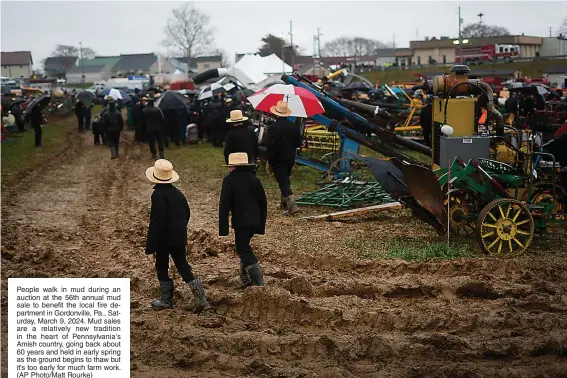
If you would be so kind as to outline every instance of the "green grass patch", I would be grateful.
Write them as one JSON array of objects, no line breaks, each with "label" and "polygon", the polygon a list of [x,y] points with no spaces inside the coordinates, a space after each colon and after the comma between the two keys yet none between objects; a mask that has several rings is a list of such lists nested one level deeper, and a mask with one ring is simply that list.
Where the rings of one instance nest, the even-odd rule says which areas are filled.
[{"label": "green grass patch", "polygon": [[[43,161],[48,157],[59,153],[67,147],[67,142],[66,135],[71,131],[77,127],[77,121],[75,115],[71,115],[67,118],[45,124],[42,130],[42,138],[43,148],[36,148],[34,141],[34,130],[28,125],[28,129],[23,133],[10,134],[1,146],[1,168],[2,182],[9,177],[32,169]],[[100,106],[96,106],[93,110],[93,115],[100,110]]]},{"label": "green grass patch", "polygon": [[475,255],[471,240],[454,240],[448,245],[444,242],[425,243],[422,241],[407,239],[395,239],[389,246],[388,250],[384,257],[387,259],[402,259],[408,261],[454,260],[455,259],[476,257]]}]

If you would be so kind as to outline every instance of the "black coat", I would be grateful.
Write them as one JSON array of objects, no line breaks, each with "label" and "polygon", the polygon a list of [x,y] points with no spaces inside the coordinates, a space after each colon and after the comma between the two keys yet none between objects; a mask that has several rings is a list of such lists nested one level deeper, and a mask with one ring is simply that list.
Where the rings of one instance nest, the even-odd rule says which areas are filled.
[{"label": "black coat", "polygon": [[86,110],[86,106],[81,102],[76,102],[74,109],[76,117],[80,117],[84,116]]},{"label": "black coat", "polygon": [[296,151],[301,145],[301,133],[298,125],[294,124],[284,117],[279,117],[276,122],[269,127],[268,132],[267,148],[268,150],[268,158],[272,167],[275,163],[282,162],[289,163],[295,160]]},{"label": "black coat", "polygon": [[117,109],[113,109],[107,111],[102,118],[102,129],[105,132],[110,132],[114,133],[118,132],[118,133],[122,131],[124,125],[124,121],[121,113]]},{"label": "black coat", "polygon": [[420,124],[423,130],[424,130],[430,134],[432,129],[433,123],[433,112],[432,105],[428,104],[421,109],[420,118]]},{"label": "black coat", "polygon": [[32,126],[33,127],[40,127],[43,122],[43,116],[42,111],[39,105],[36,105],[36,106],[32,108],[29,119]]},{"label": "black coat", "polygon": [[151,199],[152,203],[146,247],[146,254],[150,254],[156,252],[161,248],[179,247],[187,244],[187,227],[190,217],[190,210],[189,205],[183,193],[171,184],[156,184]]},{"label": "black coat", "polygon": [[518,103],[515,97],[511,96],[505,101],[505,109],[506,113],[511,114],[511,113],[516,114],[517,112]]},{"label": "black coat", "polygon": [[267,214],[267,201],[265,192],[261,181],[248,169],[243,167],[237,168],[226,176],[223,181],[219,206],[219,236],[227,236],[229,232],[229,212],[232,213],[232,228],[249,228],[256,234],[264,234]]},{"label": "black coat", "polygon": [[224,126],[226,109],[223,101],[217,98],[212,99],[207,108],[205,121],[208,125],[213,126]]},{"label": "black coat", "polygon": [[229,154],[237,152],[246,152],[248,155],[249,163],[255,163],[258,150],[258,142],[256,134],[245,125],[241,126],[231,127],[226,135],[225,140],[224,154],[226,163],[228,163],[228,158]]},{"label": "black coat", "polygon": [[145,128],[147,132],[163,132],[166,130],[165,125],[165,119],[162,110],[154,105],[147,105],[143,110],[143,117]]}]

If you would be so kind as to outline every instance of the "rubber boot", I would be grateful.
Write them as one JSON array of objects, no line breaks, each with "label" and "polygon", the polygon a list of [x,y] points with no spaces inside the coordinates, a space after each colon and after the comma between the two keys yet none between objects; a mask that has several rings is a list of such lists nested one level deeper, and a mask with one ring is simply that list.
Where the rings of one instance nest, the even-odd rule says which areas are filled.
[{"label": "rubber boot", "polygon": [[282,210],[286,210],[286,201],[285,197],[282,196],[280,202],[278,209]]},{"label": "rubber boot", "polygon": [[247,287],[251,285],[252,283],[249,276],[247,271],[241,261],[240,264],[240,278],[245,287]]},{"label": "rubber boot", "polygon": [[154,161],[157,160],[157,155],[156,154],[152,154],[152,158]]},{"label": "rubber boot", "polygon": [[289,215],[295,214],[296,213],[300,211],[292,195],[286,197],[287,213]]},{"label": "rubber boot", "polygon": [[115,159],[117,156],[117,154],[115,146],[111,146],[110,148],[111,154],[111,159]]},{"label": "rubber boot", "polygon": [[173,279],[169,281],[160,281],[160,299],[156,299],[151,302],[151,306],[155,309],[168,309],[173,307],[173,294],[174,286]]},{"label": "rubber boot", "polygon": [[264,286],[264,283],[262,270],[258,262],[247,267],[246,266],[246,270],[251,281],[253,286]]},{"label": "rubber boot", "polygon": [[197,309],[200,311],[209,310],[210,306],[207,300],[201,280],[199,278],[195,278],[194,280],[188,283],[190,287],[197,305]]},{"label": "rubber boot", "polygon": [[160,151],[159,153],[160,159],[165,159],[164,152],[165,151]]},{"label": "rubber boot", "polygon": [[116,147],[116,157],[120,156],[119,155],[119,145],[116,145],[115,149]]}]

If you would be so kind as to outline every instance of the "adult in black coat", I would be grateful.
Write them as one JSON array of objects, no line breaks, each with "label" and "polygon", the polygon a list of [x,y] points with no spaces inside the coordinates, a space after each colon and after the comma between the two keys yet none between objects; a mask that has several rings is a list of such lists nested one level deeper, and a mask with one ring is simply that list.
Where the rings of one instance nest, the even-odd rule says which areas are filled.
[{"label": "adult in black coat", "polygon": [[258,139],[255,133],[247,127],[246,121],[250,118],[243,116],[242,111],[238,110],[233,110],[230,114],[230,118],[226,122],[230,125],[232,125],[226,135],[224,150],[225,163],[228,163],[228,158],[231,153],[240,152],[246,152],[249,159],[249,163],[255,164],[258,153]]},{"label": "adult in black coat", "polygon": [[275,114],[279,118],[269,127],[267,140],[268,157],[268,161],[273,171],[281,193],[281,200],[280,207],[284,208],[287,214],[293,214],[299,211],[294,199],[290,184],[290,176],[295,162],[296,150],[301,144],[301,133],[299,127],[287,119],[291,112],[286,102],[280,101],[276,105],[270,108],[271,113]]},{"label": "adult in black coat", "polygon": [[140,98],[133,106],[132,111],[132,118],[135,130],[135,140],[140,143],[145,142],[145,137],[143,127],[143,111],[144,107],[143,103]]},{"label": "adult in black coat", "polygon": [[224,103],[222,99],[222,94],[219,93],[218,95],[213,97],[213,99],[209,102],[206,113],[206,117],[205,121],[207,125],[207,129],[210,131],[213,146],[217,147],[221,147],[224,140],[225,128],[226,130],[225,121],[225,117],[226,111]]},{"label": "adult in black coat", "polygon": [[150,151],[154,160],[157,160],[155,142],[158,141],[159,155],[160,159],[164,159],[165,132],[166,128],[164,115],[161,109],[155,106],[154,99],[151,95],[148,99],[146,107],[143,110],[143,117],[144,125],[149,143]]},{"label": "adult in black coat", "polygon": [[150,215],[150,219],[145,252],[148,256],[155,253],[155,266],[160,286],[160,298],[151,302],[152,307],[159,309],[169,308],[173,307],[173,281],[169,276],[169,256],[171,256],[178,271],[185,282],[190,286],[199,309],[203,310],[209,307],[201,281],[195,277],[186,258],[187,228],[190,217],[190,208],[185,196],[180,190],[172,185],[180,178],[169,161],[161,159],[155,162],[154,167],[147,168],[146,173],[148,180],[156,184],[151,199],[152,203]]},{"label": "adult in black coat", "polygon": [[23,111],[19,104],[16,104],[11,106],[10,110],[13,115],[14,115],[16,122],[18,130],[18,132],[24,132],[25,130],[25,125],[23,117]]},{"label": "adult in black coat", "polygon": [[80,98],[77,98],[74,110],[77,118],[78,124],[78,129],[79,133],[84,131],[85,123],[86,105],[82,102]]},{"label": "adult in black coat", "polygon": [[116,103],[112,100],[108,105],[108,110],[102,118],[103,130],[105,130],[106,137],[111,153],[111,159],[117,158],[119,154],[119,148],[120,134],[123,129],[124,123],[122,115],[120,111],[118,111]]},{"label": "adult in black coat", "polygon": [[41,124],[44,122],[41,105],[39,104],[32,108],[30,115],[30,123],[34,131],[34,135],[35,147],[43,147],[42,142],[42,131]]},{"label": "adult in black coat", "polygon": [[243,283],[249,285],[263,286],[263,274],[259,263],[250,245],[250,241],[255,234],[264,234],[267,215],[267,202],[265,192],[261,182],[250,169],[254,166],[247,161],[249,161],[246,153],[233,153],[229,155],[228,164],[230,172],[223,181],[219,205],[219,236],[225,236],[229,235],[229,213],[232,213],[232,228],[234,229],[236,250],[240,258],[240,276]]},{"label": "adult in black coat", "polygon": [[505,104],[505,112],[509,114],[513,114],[516,115],[518,110],[518,105],[517,96],[516,94],[512,94],[506,99]]}]

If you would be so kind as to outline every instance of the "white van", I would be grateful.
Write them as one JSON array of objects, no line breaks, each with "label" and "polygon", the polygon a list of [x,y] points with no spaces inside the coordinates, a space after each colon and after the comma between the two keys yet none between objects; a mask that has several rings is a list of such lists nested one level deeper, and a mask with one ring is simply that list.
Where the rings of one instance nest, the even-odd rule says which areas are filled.
[{"label": "white van", "polygon": [[2,76],[1,78],[0,76],[1,85],[8,85],[8,86],[12,85],[16,85],[16,81],[9,77]]}]

